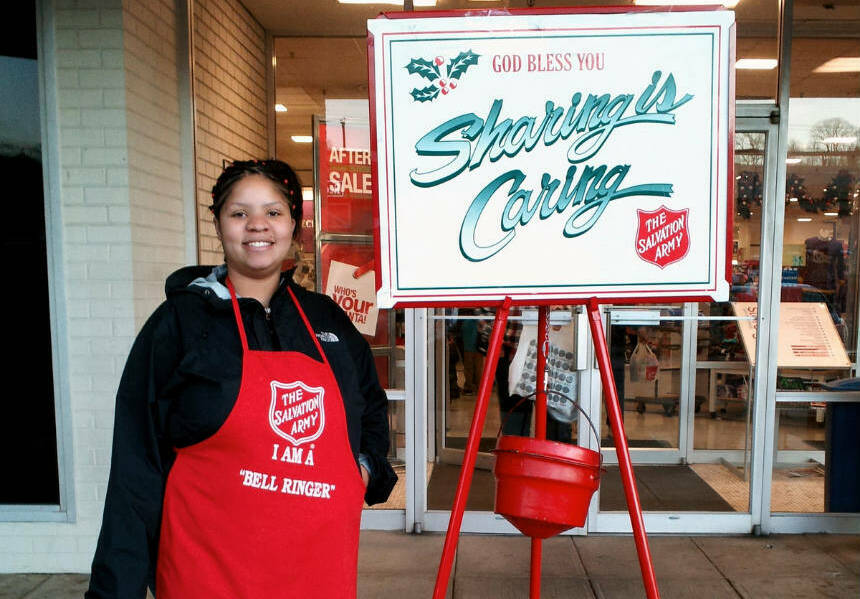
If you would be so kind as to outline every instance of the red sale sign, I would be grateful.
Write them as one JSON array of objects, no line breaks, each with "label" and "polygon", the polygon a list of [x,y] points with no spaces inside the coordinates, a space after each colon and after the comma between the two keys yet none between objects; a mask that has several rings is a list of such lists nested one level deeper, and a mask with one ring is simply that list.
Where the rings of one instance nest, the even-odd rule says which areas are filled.
[{"label": "red sale sign", "polygon": [[638,220],[638,228],[636,240],[636,253],[643,260],[653,264],[662,269],[668,265],[682,260],[688,253],[690,244],[689,225],[688,227],[689,209],[672,210],[662,206],[654,211],[637,210]]},{"label": "red sale sign", "polygon": [[328,123],[320,121],[318,125],[318,157],[321,204],[321,230],[328,233],[370,234],[373,230],[373,204],[369,130],[367,125],[347,122]]}]

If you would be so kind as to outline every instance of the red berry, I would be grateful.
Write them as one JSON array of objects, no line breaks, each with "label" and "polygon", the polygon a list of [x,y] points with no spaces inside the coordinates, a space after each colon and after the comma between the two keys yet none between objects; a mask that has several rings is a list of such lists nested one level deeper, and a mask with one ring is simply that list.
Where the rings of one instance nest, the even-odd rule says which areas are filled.
[{"label": "red berry", "polygon": [[440,56],[437,56],[434,60],[435,64],[438,66],[442,65],[444,62],[444,58]]},{"label": "red berry", "polygon": [[441,87],[446,87],[447,83],[445,80],[441,79],[440,79],[439,83]]},{"label": "red berry", "polygon": [[450,83],[450,87],[451,89],[455,89],[457,86],[456,82],[455,81],[451,81]]},{"label": "red berry", "polygon": [[449,90],[444,88],[440,90],[443,95],[445,95],[447,94]]}]

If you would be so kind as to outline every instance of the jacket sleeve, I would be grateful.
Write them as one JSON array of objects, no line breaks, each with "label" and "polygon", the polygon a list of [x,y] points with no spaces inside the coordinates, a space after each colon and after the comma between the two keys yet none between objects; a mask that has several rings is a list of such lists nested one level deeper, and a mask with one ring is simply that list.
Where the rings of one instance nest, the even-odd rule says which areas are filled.
[{"label": "jacket sleeve", "polygon": [[332,302],[345,337],[350,354],[355,365],[361,392],[365,402],[361,425],[361,438],[359,452],[367,457],[371,466],[371,476],[365,494],[365,502],[370,505],[386,501],[397,481],[397,477],[387,458],[389,447],[388,402],[387,395],[380,385],[372,352],[368,343],[357,330],[344,312]]},{"label": "jacket sleeve", "polygon": [[166,471],[172,459],[172,451],[163,435],[163,416],[166,410],[159,406],[158,394],[178,361],[180,350],[177,342],[175,313],[166,302],[158,309],[144,326],[133,345],[122,376],[116,400],[112,458],[101,530],[93,562],[89,589],[85,595],[85,599],[128,598],[144,599],[147,586],[153,587]]}]

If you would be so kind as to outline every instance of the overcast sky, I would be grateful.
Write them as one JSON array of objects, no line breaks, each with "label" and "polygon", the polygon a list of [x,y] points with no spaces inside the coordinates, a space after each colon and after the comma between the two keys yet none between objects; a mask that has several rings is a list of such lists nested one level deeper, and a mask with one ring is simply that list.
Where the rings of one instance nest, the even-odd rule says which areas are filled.
[{"label": "overcast sky", "polygon": [[794,98],[790,99],[788,128],[789,134],[789,142],[796,141],[805,146],[809,145],[810,138],[809,133],[812,126],[821,121],[832,118],[843,118],[856,128],[860,127],[860,98]]}]

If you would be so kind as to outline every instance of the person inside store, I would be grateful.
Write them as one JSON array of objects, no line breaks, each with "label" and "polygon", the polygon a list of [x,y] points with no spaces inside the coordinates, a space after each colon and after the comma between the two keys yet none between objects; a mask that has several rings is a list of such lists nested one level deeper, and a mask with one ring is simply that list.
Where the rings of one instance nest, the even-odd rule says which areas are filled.
[{"label": "person inside store", "polygon": [[186,267],[169,276],[166,283],[167,298],[144,325],[133,346],[117,394],[112,460],[102,525],[86,598],[143,598],[149,586],[159,599],[199,597],[266,598],[309,597],[355,597],[358,543],[362,500],[372,505],[386,500],[397,478],[386,458],[388,450],[387,398],[378,381],[370,346],[332,299],[301,288],[283,266],[302,217],[301,187],[293,169],[279,160],[234,162],[225,168],[213,188],[211,209],[226,263],[216,267]]},{"label": "person inside store", "polygon": [[[578,400],[573,324],[551,324],[547,329],[547,343],[537,343],[537,323],[530,320],[506,331],[503,346],[510,344],[510,359],[503,352],[504,364],[500,358],[499,365],[507,375],[505,385],[499,387],[500,417],[502,421],[502,432],[507,435],[529,436],[536,388],[537,355],[539,351],[546,351],[547,396],[546,439],[572,444],[572,423],[576,421],[578,414],[573,402]],[[535,319],[537,310],[530,311]]]}]

